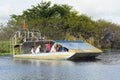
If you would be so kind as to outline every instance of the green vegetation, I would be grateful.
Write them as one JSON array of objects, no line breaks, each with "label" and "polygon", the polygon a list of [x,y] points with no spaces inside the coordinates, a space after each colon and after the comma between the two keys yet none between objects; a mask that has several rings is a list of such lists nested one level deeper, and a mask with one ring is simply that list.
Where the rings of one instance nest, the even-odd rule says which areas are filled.
[{"label": "green vegetation", "polygon": [[[11,15],[11,19],[8,22],[6,26],[2,25],[1,24],[0,35],[0,40],[9,40],[12,35],[15,31],[20,30],[21,28],[22,23],[25,21],[27,25],[27,29],[29,29],[40,30],[43,35],[45,34],[48,38],[49,39],[74,40],[83,40],[99,48],[120,48],[120,25],[114,24],[114,23],[103,20],[100,20],[96,21],[92,20],[90,16],[84,14],[80,14],[76,11],[74,11],[72,7],[68,5],[64,4],[58,5],[60,4],[56,4],[52,5],[51,4],[50,0],[49,2],[41,2],[36,6],[32,6],[30,9],[24,10],[22,14],[20,15],[14,15],[16,14]],[[1,45],[0,49],[0,52],[9,52],[8,50],[10,49],[6,48],[3,49]],[[7,43],[4,45],[8,45]],[[0,44],[2,45],[4,44]]]},{"label": "green vegetation", "polygon": [[10,52],[10,41],[0,41],[0,55],[2,55],[2,53],[9,54]]}]

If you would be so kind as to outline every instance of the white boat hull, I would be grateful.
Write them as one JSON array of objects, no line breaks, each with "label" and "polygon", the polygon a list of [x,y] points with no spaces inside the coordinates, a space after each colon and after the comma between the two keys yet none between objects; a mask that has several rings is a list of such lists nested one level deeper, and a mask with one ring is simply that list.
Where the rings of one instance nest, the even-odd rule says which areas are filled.
[{"label": "white boat hull", "polygon": [[73,60],[77,59],[90,58],[94,58],[102,53],[82,53],[68,52],[56,52],[54,53],[47,53],[33,54],[20,54],[12,56],[15,58],[20,58],[33,59],[40,59],[44,60],[45,59],[49,60],[50,59],[56,59],[57,60],[64,59],[62,60],[67,59]]}]

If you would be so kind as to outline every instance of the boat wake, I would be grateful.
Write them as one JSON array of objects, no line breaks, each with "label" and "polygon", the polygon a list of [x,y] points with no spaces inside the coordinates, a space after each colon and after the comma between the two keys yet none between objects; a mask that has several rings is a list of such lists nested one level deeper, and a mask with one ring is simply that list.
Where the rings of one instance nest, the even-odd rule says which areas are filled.
[{"label": "boat wake", "polygon": [[106,52],[96,58],[100,59],[100,63],[101,62],[105,64],[120,64],[120,50],[118,51],[119,50],[115,51],[110,51]]}]

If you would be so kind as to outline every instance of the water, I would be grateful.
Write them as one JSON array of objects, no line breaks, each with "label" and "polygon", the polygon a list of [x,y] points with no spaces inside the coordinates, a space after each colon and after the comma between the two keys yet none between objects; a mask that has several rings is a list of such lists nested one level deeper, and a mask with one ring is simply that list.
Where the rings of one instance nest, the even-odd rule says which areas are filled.
[{"label": "water", "polygon": [[81,61],[77,61],[53,60],[42,60],[28,59],[30,60],[22,59],[14,59],[10,56],[1,56],[0,59],[0,80],[120,80],[120,54],[118,54],[119,52],[116,54],[117,53],[108,54],[104,54],[98,57],[99,58],[102,60]]}]

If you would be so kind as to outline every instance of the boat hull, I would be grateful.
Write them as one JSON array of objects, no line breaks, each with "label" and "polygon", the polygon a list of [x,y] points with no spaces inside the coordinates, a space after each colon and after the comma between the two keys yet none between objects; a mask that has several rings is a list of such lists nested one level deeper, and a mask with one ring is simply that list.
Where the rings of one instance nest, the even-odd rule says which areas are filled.
[{"label": "boat hull", "polygon": [[47,53],[33,54],[23,54],[15,55],[12,57],[17,58],[23,58],[36,59],[67,59],[75,54],[76,53],[72,53],[62,52],[64,53],[60,52],[62,53],[57,52],[55,53]]},{"label": "boat hull", "polygon": [[83,59],[88,58],[86,59],[90,58],[94,58],[101,54],[102,53],[82,53],[68,52],[58,52],[54,53],[47,53],[33,54],[22,54],[12,56],[15,58],[20,58],[33,59],[40,59],[44,60],[42,59],[46,60],[44,59],[48,60],[50,59],[61,60],[59,59],[67,60],[65,59],[70,60],[82,59],[85,58]]},{"label": "boat hull", "polygon": [[76,53],[68,59],[70,60],[74,60],[85,59],[94,59],[102,53],[94,53],[96,52],[92,53],[85,52],[83,53]]}]

